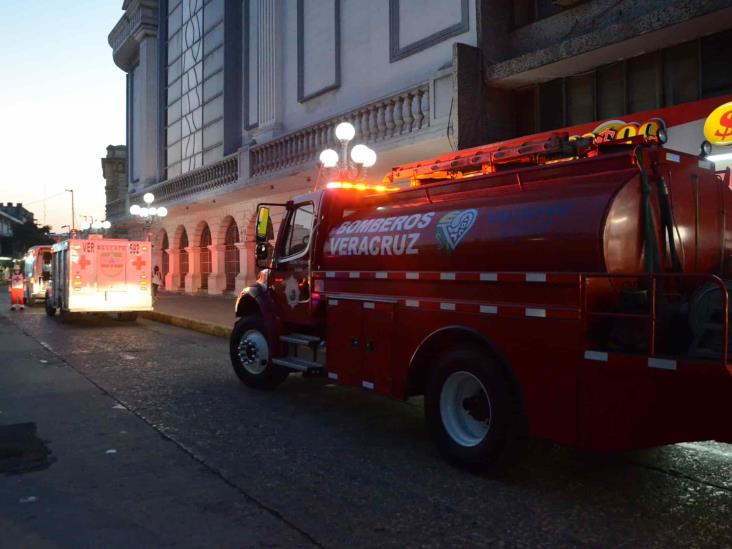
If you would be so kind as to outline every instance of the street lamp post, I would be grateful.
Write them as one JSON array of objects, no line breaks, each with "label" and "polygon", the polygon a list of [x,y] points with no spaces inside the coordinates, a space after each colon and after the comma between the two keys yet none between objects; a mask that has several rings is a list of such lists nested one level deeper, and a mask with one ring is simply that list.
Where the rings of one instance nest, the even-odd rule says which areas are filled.
[{"label": "street lamp post", "polygon": [[348,155],[349,145],[355,136],[355,129],[353,125],[347,122],[342,122],[335,127],[335,134],[341,146],[341,153],[329,148],[322,151],[319,156],[320,163],[324,169],[329,170],[329,179],[336,179],[340,182],[355,182],[362,181],[365,177],[365,170],[375,164],[377,157],[376,152],[363,144],[355,144]]},{"label": "street lamp post", "polygon": [[71,194],[71,201],[72,217],[71,230],[75,230],[75,213],[74,194],[74,190],[72,189],[65,189],[65,192],[70,192]]},{"label": "street lamp post", "polygon": [[111,222],[107,220],[96,220],[90,217],[81,224],[81,229],[87,232],[87,234],[91,232],[104,234],[104,230],[105,231],[111,228]]},{"label": "street lamp post", "polygon": [[159,219],[166,217],[168,212],[164,206],[159,207],[155,207],[152,205],[155,199],[154,195],[149,192],[143,195],[143,200],[146,206],[141,206],[137,204],[131,205],[129,211],[131,215],[144,225],[148,241],[151,240],[151,235],[150,230],[153,224]]}]

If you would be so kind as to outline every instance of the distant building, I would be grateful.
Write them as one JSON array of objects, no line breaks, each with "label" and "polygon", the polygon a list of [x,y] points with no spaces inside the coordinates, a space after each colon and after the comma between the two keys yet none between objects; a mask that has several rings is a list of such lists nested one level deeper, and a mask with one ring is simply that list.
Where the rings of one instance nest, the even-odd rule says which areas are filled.
[{"label": "distant building", "polygon": [[[369,178],[378,181],[391,166],[504,139],[684,104],[701,116],[711,101],[729,101],[732,87],[732,0],[352,0],[123,0],[124,13],[108,37],[115,64],[127,74],[127,181],[108,191],[107,216],[118,227],[127,227],[131,236],[142,236],[142,228],[128,216],[129,204],[142,204],[143,193],[153,192],[156,206],[166,206],[170,215],[154,228],[154,262],[163,267],[167,289],[213,293],[233,291],[256,278],[253,238],[256,203],[281,202],[313,188],[318,176],[317,156],[322,149],[337,146],[333,130],[340,121],[350,121],[356,128],[356,140],[374,148],[380,157]],[[699,123],[695,120],[680,148],[698,150]]]},{"label": "distant building", "polygon": [[14,204],[12,202],[8,202],[4,204],[0,203],[0,211],[18,220],[22,223],[34,220],[34,214],[25,208],[23,206],[21,202]]},{"label": "distant building", "polygon": [[14,228],[18,225],[24,224],[24,220],[15,217],[0,209],[0,256],[12,256],[16,251],[13,245]]},{"label": "distant building", "polygon": [[124,145],[109,145],[107,148],[107,155],[101,159],[102,170],[105,181],[105,192],[107,209],[105,218],[110,219],[116,212],[110,211],[110,205],[115,204],[121,204],[121,208],[123,212],[127,212],[127,147]]}]

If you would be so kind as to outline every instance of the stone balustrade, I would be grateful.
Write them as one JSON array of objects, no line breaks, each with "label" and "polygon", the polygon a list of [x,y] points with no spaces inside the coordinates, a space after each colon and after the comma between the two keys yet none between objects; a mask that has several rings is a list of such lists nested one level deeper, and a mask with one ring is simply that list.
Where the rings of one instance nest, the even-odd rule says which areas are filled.
[{"label": "stone balustrade", "polygon": [[337,146],[334,131],[335,126],[342,121],[347,121],[353,124],[360,142],[373,143],[420,131],[430,126],[430,107],[429,84],[421,85],[367,105],[343,115],[307,127],[250,149],[250,177],[257,177],[315,160],[324,148]]},{"label": "stone balustrade", "polygon": [[233,154],[212,165],[205,166],[143,189],[130,196],[130,203],[141,203],[143,194],[150,191],[154,194],[156,205],[168,204],[200,194],[206,193],[236,182],[238,178],[238,156]]}]

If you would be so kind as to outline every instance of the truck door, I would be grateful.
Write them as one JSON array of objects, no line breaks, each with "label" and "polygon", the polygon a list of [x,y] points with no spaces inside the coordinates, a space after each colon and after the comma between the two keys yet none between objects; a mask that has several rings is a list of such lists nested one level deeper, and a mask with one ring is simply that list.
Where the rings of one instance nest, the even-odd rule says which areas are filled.
[{"label": "truck door", "polygon": [[314,322],[310,313],[310,254],[314,221],[315,206],[312,200],[291,206],[284,221],[285,225],[280,233],[282,237],[278,240],[275,259],[272,270],[273,294],[284,322],[304,325]]}]

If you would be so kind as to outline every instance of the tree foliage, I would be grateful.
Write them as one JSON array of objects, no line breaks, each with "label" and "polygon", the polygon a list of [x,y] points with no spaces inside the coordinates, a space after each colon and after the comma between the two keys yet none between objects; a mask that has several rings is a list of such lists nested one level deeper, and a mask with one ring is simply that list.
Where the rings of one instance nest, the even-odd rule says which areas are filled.
[{"label": "tree foliage", "polygon": [[50,236],[51,227],[47,225],[39,226],[33,220],[28,220],[22,224],[13,225],[13,236],[1,239],[0,244],[0,250],[2,250],[2,255],[10,255],[13,257],[21,257],[32,246],[46,244],[52,244],[56,241]]}]

